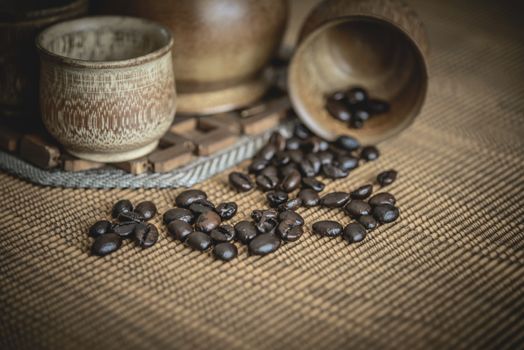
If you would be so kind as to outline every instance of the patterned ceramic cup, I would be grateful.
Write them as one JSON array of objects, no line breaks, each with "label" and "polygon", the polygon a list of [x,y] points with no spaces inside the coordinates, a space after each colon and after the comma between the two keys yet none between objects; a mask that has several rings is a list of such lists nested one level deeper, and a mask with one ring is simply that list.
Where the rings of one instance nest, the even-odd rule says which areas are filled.
[{"label": "patterned ceramic cup", "polygon": [[161,136],[166,132],[173,120],[176,108],[176,94],[171,52],[173,40],[169,30],[153,22],[131,17],[101,17],[90,17],[64,22],[48,28],[39,35],[36,42],[41,57],[40,106],[44,124],[51,134],[72,154],[80,158],[103,162],[118,162],[140,157],[155,149]]}]

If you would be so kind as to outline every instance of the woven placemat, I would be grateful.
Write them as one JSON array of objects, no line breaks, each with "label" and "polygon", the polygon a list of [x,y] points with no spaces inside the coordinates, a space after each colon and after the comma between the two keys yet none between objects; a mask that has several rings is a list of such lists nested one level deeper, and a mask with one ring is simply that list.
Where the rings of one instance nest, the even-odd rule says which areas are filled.
[{"label": "woven placemat", "polygon": [[[57,189],[35,186],[6,174],[0,174],[0,194],[3,217],[0,223],[0,348],[5,349],[435,349],[520,349],[524,342],[524,219],[524,64],[523,25],[518,12],[500,2],[412,2],[427,25],[432,45],[430,90],[426,105],[413,127],[395,139],[380,145],[382,159],[359,168],[345,180],[329,184],[326,190],[348,190],[371,180],[381,169],[396,168],[400,177],[389,189],[397,196],[402,218],[394,224],[374,230],[363,243],[349,246],[340,240],[312,236],[310,224],[320,219],[348,220],[342,213],[325,209],[299,209],[307,221],[307,231],[299,242],[285,245],[273,255],[264,258],[248,257],[243,246],[237,259],[230,263],[215,262],[209,255],[194,252],[168,237],[158,217],[154,222],[162,228],[160,241],[151,249],[142,251],[128,241],[118,252],[105,258],[90,257],[86,229],[98,218],[106,217],[113,201],[126,197],[135,202],[147,199],[155,201],[162,212],[172,206],[179,189],[130,190]],[[216,202],[235,199],[240,205],[239,221],[264,202],[263,193],[234,194],[226,186],[227,172],[198,185]]]}]

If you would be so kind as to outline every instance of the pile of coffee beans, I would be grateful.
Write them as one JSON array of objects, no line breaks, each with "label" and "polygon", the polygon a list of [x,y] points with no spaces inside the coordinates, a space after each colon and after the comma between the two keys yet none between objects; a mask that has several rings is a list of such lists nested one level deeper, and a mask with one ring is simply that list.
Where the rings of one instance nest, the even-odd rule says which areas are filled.
[{"label": "pile of coffee beans", "polygon": [[388,112],[390,108],[390,106],[388,102],[378,99],[369,97],[367,91],[361,87],[356,86],[344,91],[337,91],[326,97],[325,107],[332,117],[347,124],[351,128],[359,129],[363,127],[365,122],[371,117]]},{"label": "pile of coffee beans", "polygon": [[89,229],[89,235],[95,239],[91,247],[91,254],[99,256],[105,256],[117,250],[121,247],[123,239],[134,239],[137,245],[143,248],[148,248],[152,246],[157,242],[159,235],[158,230],[156,226],[147,222],[157,214],[157,209],[154,203],[150,201],[146,201],[139,203],[135,208],[130,201],[125,199],[117,201],[113,206],[111,214],[115,222],[111,222],[107,220],[100,220],[93,224]]}]

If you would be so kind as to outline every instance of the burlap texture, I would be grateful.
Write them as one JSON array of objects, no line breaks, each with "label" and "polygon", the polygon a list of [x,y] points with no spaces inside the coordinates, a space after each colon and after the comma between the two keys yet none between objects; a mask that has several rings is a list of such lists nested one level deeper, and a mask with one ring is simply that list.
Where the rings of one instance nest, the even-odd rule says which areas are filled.
[{"label": "burlap texture", "polygon": [[[69,190],[37,187],[2,173],[0,179],[2,218],[0,222],[0,349],[337,349],[354,348],[373,349],[474,349],[478,348],[509,349],[523,346],[524,214],[524,65],[523,26],[516,9],[498,1],[489,5],[476,2],[453,3],[432,1],[412,3],[427,25],[432,46],[430,91],[426,105],[415,125],[395,139],[380,145],[382,159],[358,169],[347,179],[328,185],[327,190],[350,190],[371,180],[380,171],[390,167],[399,170],[399,180],[389,188],[398,198],[402,218],[397,223],[376,229],[363,243],[349,246],[340,240],[312,236],[310,224],[319,219],[335,219],[347,224],[348,220],[340,211],[323,209],[299,210],[306,218],[308,230],[299,242],[285,245],[275,254],[262,258],[248,256],[243,246],[237,259],[230,263],[215,262],[209,255],[194,252],[168,237],[159,219],[161,238],[156,247],[143,251],[128,242],[118,252],[106,258],[90,257],[88,251],[91,241],[85,230],[97,219],[106,217],[113,201],[124,197],[136,202],[147,199],[155,201],[162,212],[171,206],[179,190]],[[207,191],[213,201],[236,200],[240,206],[239,220],[264,202],[262,193],[234,194],[226,186],[227,173],[196,186]]]}]

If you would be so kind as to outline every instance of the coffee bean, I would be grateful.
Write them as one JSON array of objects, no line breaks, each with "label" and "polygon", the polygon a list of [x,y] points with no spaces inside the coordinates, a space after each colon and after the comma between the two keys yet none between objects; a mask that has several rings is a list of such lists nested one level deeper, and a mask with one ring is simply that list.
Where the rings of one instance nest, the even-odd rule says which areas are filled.
[{"label": "coffee bean", "polygon": [[191,234],[194,230],[192,226],[188,223],[184,221],[180,220],[175,220],[171,222],[167,225],[167,229],[170,234],[176,239],[180,241],[185,241],[185,240],[189,234]]},{"label": "coffee bean", "polygon": [[109,221],[105,220],[101,220],[103,221],[98,221],[92,225],[89,229],[89,235],[95,238],[111,231],[112,227],[112,225]]},{"label": "coffee bean", "polygon": [[249,251],[254,255],[261,255],[261,256],[269,254],[275,251],[280,247],[281,241],[275,234],[269,233],[265,233],[267,234],[262,234],[255,237],[249,244]]},{"label": "coffee bean", "polygon": [[276,132],[273,132],[269,140],[268,139],[268,143],[272,144],[276,148],[277,152],[279,151],[283,151],[286,147],[286,140],[279,131],[274,131]]},{"label": "coffee bean", "polygon": [[294,211],[298,209],[302,204],[302,200],[298,197],[291,199],[278,206],[278,211],[281,212],[288,210],[292,210]]},{"label": "coffee bean", "polygon": [[134,232],[135,241],[140,247],[144,248],[148,248],[154,245],[158,240],[159,235],[158,230],[155,225],[151,224],[141,223],[137,224]]},{"label": "coffee bean", "polygon": [[213,249],[213,254],[217,259],[228,262],[234,259],[238,255],[238,251],[235,245],[231,243],[225,242],[226,243],[221,243],[216,245]]},{"label": "coffee bean", "polygon": [[300,226],[304,225],[304,221],[303,217],[299,214],[295,212],[290,210],[286,210],[279,213],[278,218],[281,222],[285,221],[289,222],[295,226]]},{"label": "coffee bean", "polygon": [[164,213],[163,217],[163,221],[166,225],[175,220],[181,220],[191,224],[194,222],[194,215],[189,209],[181,208],[172,208],[174,209],[170,209]]},{"label": "coffee bean", "polygon": [[351,110],[346,106],[344,102],[335,100],[333,99],[327,99],[325,107],[329,114],[336,119],[343,122],[347,122],[351,120],[352,116]]},{"label": "coffee bean", "polygon": [[333,237],[338,236],[342,234],[342,227],[338,222],[329,220],[324,220],[326,221],[320,221],[313,224],[312,227],[314,233],[323,236]]},{"label": "coffee bean", "polygon": [[144,201],[140,203],[135,207],[134,212],[142,216],[145,221],[149,220],[153,218],[157,213],[157,209],[154,203],[150,201]]},{"label": "coffee bean", "polygon": [[302,177],[298,171],[294,170],[295,171],[292,171],[283,178],[281,185],[281,189],[286,192],[291,192],[298,188],[300,185]]},{"label": "coffee bean", "polygon": [[263,170],[260,173],[260,175],[273,176],[278,177],[278,170],[275,166],[271,165],[269,166],[268,166]]},{"label": "coffee bean", "polygon": [[368,197],[372,194],[373,188],[374,187],[370,184],[368,184],[363,186],[362,186],[351,192],[350,195],[352,199],[364,199]]},{"label": "coffee bean", "polygon": [[112,232],[118,234],[120,237],[125,238],[129,238],[132,236],[137,223],[133,222],[130,222],[126,223],[122,223],[114,225],[112,229]]},{"label": "coffee bean", "polygon": [[237,212],[237,208],[238,210],[237,204],[234,202],[225,202],[227,203],[222,203],[217,206],[215,210],[221,218],[223,220],[228,220],[232,218]]},{"label": "coffee bean", "polygon": [[277,227],[276,232],[283,241],[288,242],[293,242],[298,240],[303,234],[303,226],[297,226],[292,224],[294,223],[287,221],[281,221]]},{"label": "coffee bean", "polygon": [[341,101],[346,99],[346,91],[337,91],[333,93],[327,98],[329,98],[333,99],[337,101]]},{"label": "coffee bean", "polygon": [[124,213],[131,212],[133,211],[133,207],[132,203],[128,200],[124,199],[125,200],[120,200],[116,202],[113,206],[112,211],[112,216],[113,218],[117,218],[120,214]]},{"label": "coffee bean", "polygon": [[191,190],[186,190],[182,192],[176,197],[175,201],[176,205],[180,208],[187,208],[193,203],[200,200],[207,199],[207,195],[204,191],[193,189],[189,189]]},{"label": "coffee bean", "polygon": [[375,219],[381,223],[390,223],[396,221],[399,216],[399,209],[391,205],[385,204],[383,205],[378,205],[374,207],[373,206],[372,214]]},{"label": "coffee bean", "polygon": [[312,135],[311,131],[303,124],[297,124],[294,129],[294,136],[295,136],[300,139],[304,140],[308,138]]},{"label": "coffee bean", "polygon": [[348,155],[340,155],[333,161],[332,165],[339,168],[344,171],[350,171],[358,167],[359,165],[359,160],[356,158],[352,156]]},{"label": "coffee bean", "polygon": [[275,155],[274,162],[277,166],[282,166],[288,164],[291,160],[290,156],[288,151],[281,151],[283,152],[279,152]]},{"label": "coffee bean", "polygon": [[277,151],[276,147],[270,143],[269,143],[262,147],[258,153],[257,152],[256,158],[263,159],[267,161],[270,161],[273,157]]},{"label": "coffee bean", "polygon": [[251,240],[257,236],[257,230],[254,223],[249,221],[241,221],[234,225],[236,234],[236,238],[241,242],[245,244],[248,244]]},{"label": "coffee bean", "polygon": [[364,216],[360,216],[357,220],[360,224],[366,228],[366,230],[370,231],[374,229],[378,226],[378,223],[374,217],[370,215],[362,215]]},{"label": "coffee bean", "polygon": [[396,198],[391,194],[387,192],[382,192],[384,193],[379,193],[372,196],[368,201],[371,206],[383,205],[384,204],[395,205],[396,203]]},{"label": "coffee bean", "polygon": [[264,170],[268,165],[269,164],[269,160],[254,158],[248,168],[248,172],[253,174],[257,174]]},{"label": "coffee bean", "polygon": [[280,168],[280,176],[281,178],[285,178],[287,176],[291,173],[295,171],[299,171],[297,165],[293,163],[290,163]]},{"label": "coffee bean", "polygon": [[359,129],[363,128],[364,124],[364,121],[362,119],[355,117],[350,121],[349,125],[350,127],[355,129]]},{"label": "coffee bean", "polygon": [[277,207],[288,200],[288,195],[286,192],[280,191],[271,191],[273,192],[268,192],[266,196],[268,203],[270,207],[275,208]]},{"label": "coffee bean", "polygon": [[344,228],[343,237],[348,243],[356,243],[361,241],[365,238],[366,234],[366,230],[363,225],[362,225],[358,223],[351,223]]},{"label": "coffee bean", "polygon": [[104,256],[109,254],[117,250],[121,247],[122,241],[121,237],[115,233],[107,233],[96,238],[91,248],[91,254],[98,256]]},{"label": "coffee bean", "polygon": [[[263,210],[261,210],[255,209],[257,210],[253,210],[251,214],[251,218],[256,222],[257,222],[262,218],[263,214]],[[274,216],[276,217],[276,212]]]},{"label": "coffee bean", "polygon": [[392,184],[396,179],[397,175],[397,171],[393,170],[389,170],[379,173],[377,176],[377,182],[383,187]]},{"label": "coffee bean", "polygon": [[200,251],[204,251],[208,249],[211,245],[212,243],[210,236],[205,233],[197,231],[195,231],[188,235],[186,241],[185,239],[185,244],[192,248],[192,249]]},{"label": "coffee bean", "polygon": [[312,167],[314,171],[312,176],[316,176],[320,171],[321,169],[322,163],[320,159],[316,154],[310,153],[306,155],[305,160],[307,160]]},{"label": "coffee bean", "polygon": [[369,112],[366,110],[362,109],[358,109],[354,111],[352,121],[356,121],[358,120],[364,122],[368,120],[370,116]]},{"label": "coffee bean", "polygon": [[210,232],[221,224],[221,219],[219,215],[215,212],[213,211],[206,211],[208,212],[201,213],[198,217],[195,223],[195,229],[202,232],[206,233]]},{"label": "coffee bean", "polygon": [[379,157],[379,150],[374,146],[367,146],[363,147],[360,154],[360,158],[366,161],[373,161],[378,159]]},{"label": "coffee bean", "polygon": [[318,180],[314,178],[303,178],[302,180],[302,184],[305,188],[309,188],[317,192],[321,192],[325,188],[325,184]]},{"label": "coffee bean", "polygon": [[301,140],[295,137],[290,137],[292,138],[287,139],[286,144],[286,150],[297,150],[300,148],[301,144]]},{"label": "coffee bean", "polygon": [[316,154],[317,157],[320,161],[321,165],[330,164],[333,162],[334,158],[334,154],[328,151],[323,151]]},{"label": "coffee bean", "polygon": [[304,153],[300,150],[291,150],[287,152],[290,158],[290,161],[297,164],[297,165],[301,162],[304,157]]},{"label": "coffee bean", "polygon": [[377,99],[369,99],[367,106],[368,111],[372,114],[380,114],[385,113],[389,111],[390,107],[389,103],[386,103],[388,102]]},{"label": "coffee bean", "polygon": [[214,211],[214,205],[209,205],[208,203],[199,201],[193,203],[189,206],[189,210],[192,212],[195,217],[197,217],[204,213],[211,211]]},{"label": "coffee bean", "polygon": [[367,101],[368,97],[367,91],[364,89],[360,87],[354,87],[350,89],[349,89],[346,94],[346,98],[349,104],[354,105],[360,104]]},{"label": "coffee bean", "polygon": [[338,137],[335,141],[335,145],[340,148],[346,151],[353,151],[359,148],[360,146],[360,142],[351,136],[343,135]]},{"label": "coffee bean", "polygon": [[275,189],[279,183],[279,181],[278,177],[274,176],[258,175],[256,178],[256,182],[258,186],[261,190],[265,192],[268,191]]},{"label": "coffee bean", "polygon": [[315,190],[306,188],[308,189],[304,189],[299,192],[298,196],[301,200],[304,207],[313,207],[318,205],[320,200],[320,198],[318,194]]},{"label": "coffee bean", "polygon": [[310,161],[306,159],[303,159],[299,164],[301,172],[304,177],[314,177],[317,173],[314,167]]},{"label": "coffee bean", "polygon": [[326,141],[317,137],[312,137],[308,139],[310,140],[305,141],[302,145],[302,150],[306,153],[316,153],[322,151],[326,151],[329,147],[329,143]]},{"label": "coffee bean", "polygon": [[248,175],[238,172],[233,172],[229,174],[229,182],[230,184],[233,188],[234,189],[239,192],[247,192],[253,189],[253,184],[251,180]]},{"label": "coffee bean", "polygon": [[346,204],[350,197],[349,193],[343,192],[333,192],[327,194],[321,198],[320,203],[323,206],[329,208],[340,208],[344,206]]},{"label": "coffee bean", "polygon": [[347,204],[344,208],[347,214],[351,217],[356,219],[357,218],[363,215],[369,215],[371,212],[371,206],[367,203],[366,202],[361,200],[356,199],[350,201]]},{"label": "coffee bean", "polygon": [[224,242],[228,242],[232,241],[235,237],[235,229],[230,225],[221,225],[211,231],[210,236],[213,242],[216,244]]},{"label": "coffee bean", "polygon": [[145,218],[140,214],[136,212],[123,212],[125,213],[120,213],[118,216],[118,221],[123,222],[132,222],[139,223],[145,221]]},{"label": "coffee bean", "polygon": [[259,233],[268,233],[274,230],[278,223],[278,215],[276,211],[272,210],[267,210],[259,211],[261,210],[256,210],[252,212],[252,217],[255,222],[255,225]]},{"label": "coffee bean", "polygon": [[322,170],[325,177],[332,179],[338,179],[347,177],[349,175],[349,171],[344,170],[340,168],[330,164],[327,164],[322,166]]}]

